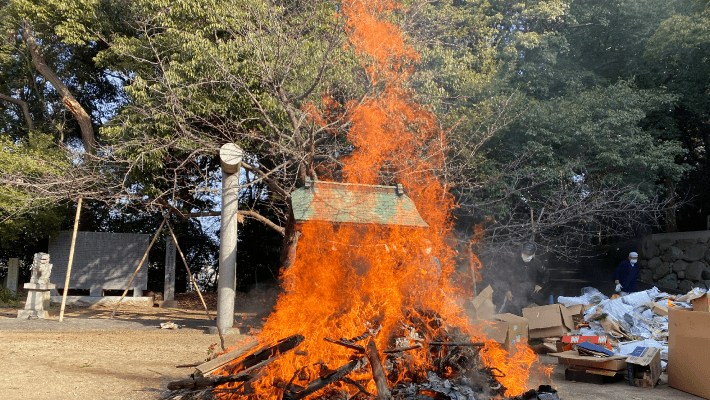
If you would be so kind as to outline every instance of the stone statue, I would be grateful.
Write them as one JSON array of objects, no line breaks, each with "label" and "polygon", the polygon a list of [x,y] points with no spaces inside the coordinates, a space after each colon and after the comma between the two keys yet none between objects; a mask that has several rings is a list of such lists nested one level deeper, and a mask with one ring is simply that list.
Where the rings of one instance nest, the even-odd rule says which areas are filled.
[{"label": "stone statue", "polygon": [[40,252],[35,254],[31,270],[31,278],[30,282],[24,285],[24,289],[27,291],[28,295],[24,310],[18,310],[18,318],[49,318],[49,312],[44,309],[49,307],[50,299],[49,291],[55,288],[55,284],[50,283],[50,276],[53,265],[50,262],[50,254]]},{"label": "stone statue", "polygon": [[45,284],[49,284],[50,280],[51,271],[53,266],[50,262],[50,254],[40,252],[35,254],[34,257],[33,263],[31,267],[32,274],[31,276],[30,283]]}]

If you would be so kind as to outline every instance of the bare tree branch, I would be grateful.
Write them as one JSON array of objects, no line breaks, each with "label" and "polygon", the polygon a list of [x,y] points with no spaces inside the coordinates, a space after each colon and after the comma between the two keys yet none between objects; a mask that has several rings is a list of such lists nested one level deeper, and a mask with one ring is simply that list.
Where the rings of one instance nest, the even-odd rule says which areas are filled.
[{"label": "bare tree branch", "polygon": [[30,114],[28,105],[25,101],[8,96],[0,93],[0,100],[3,100],[19,105],[21,108],[27,124],[28,126],[28,130],[30,131],[34,130],[34,126],[32,118]]}]

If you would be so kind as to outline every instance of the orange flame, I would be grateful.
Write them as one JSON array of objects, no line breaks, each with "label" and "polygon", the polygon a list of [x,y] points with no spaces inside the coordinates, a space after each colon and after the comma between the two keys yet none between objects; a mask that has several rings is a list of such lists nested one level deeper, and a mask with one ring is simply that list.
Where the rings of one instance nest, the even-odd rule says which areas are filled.
[{"label": "orange flame", "polygon": [[[466,291],[452,284],[456,251],[446,244],[452,242],[452,225],[449,213],[455,202],[435,173],[444,166],[445,137],[433,114],[415,101],[413,92],[405,85],[419,56],[406,42],[400,29],[386,18],[400,6],[390,0],[345,0],[342,6],[350,47],[359,57],[372,82],[378,84],[380,89],[357,104],[348,104],[351,127],[347,137],[356,149],[344,164],[343,175],[349,183],[374,184],[403,184],[429,228],[425,230],[393,226],[336,225],[316,222],[302,224],[297,257],[293,265],[282,273],[285,289],[259,335],[260,343],[269,343],[294,334],[303,334],[305,339],[296,352],[288,353],[269,366],[267,372],[253,387],[257,396],[264,399],[277,397],[285,381],[303,385],[316,378],[322,366],[334,369],[348,362],[353,352],[346,348],[324,342],[324,338],[354,338],[369,329],[381,328],[375,339],[378,349],[394,348],[393,338],[409,336],[411,345],[418,340],[431,340],[449,325],[459,327],[463,332],[481,338],[480,326],[469,324],[460,299]],[[481,354],[486,366],[494,366],[507,375],[500,380],[508,389],[506,395],[517,395],[525,391],[530,366],[536,357],[527,346],[521,345],[513,358],[494,341],[488,341]],[[412,377],[427,371],[428,351],[423,349],[406,353],[407,371]],[[423,324],[431,329],[420,337],[413,335],[405,317],[426,321],[441,320],[443,324]],[[303,109],[311,114],[314,122],[323,123],[313,104],[306,104]],[[324,94],[323,104],[326,109],[335,109],[332,98]],[[337,383],[331,386],[355,393],[356,389]],[[371,379],[365,388],[371,392],[377,391]],[[471,251],[470,262],[481,263]],[[364,380],[372,378],[365,372],[359,372]],[[409,378],[401,375],[390,382]],[[358,370],[350,376],[358,379]]]}]

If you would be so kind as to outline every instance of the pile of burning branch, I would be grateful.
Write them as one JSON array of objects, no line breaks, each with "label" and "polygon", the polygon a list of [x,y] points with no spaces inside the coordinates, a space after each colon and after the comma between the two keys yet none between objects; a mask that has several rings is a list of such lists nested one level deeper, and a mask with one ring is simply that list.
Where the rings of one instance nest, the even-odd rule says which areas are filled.
[{"label": "pile of burning branch", "polygon": [[[306,364],[295,372],[290,380],[275,382],[282,400],[298,400],[308,398],[335,400],[356,399],[399,400],[422,400],[426,399],[449,400],[474,400],[503,398],[506,388],[498,381],[505,374],[496,368],[484,366],[479,353],[487,344],[473,341],[470,336],[459,334],[440,335],[427,341],[410,329],[409,337],[401,336],[389,341],[392,347],[378,350],[375,339],[380,330],[369,329],[359,337],[335,339],[324,337],[325,345],[341,346],[352,351],[350,361],[333,369],[321,361],[314,364]],[[299,350],[299,346],[306,339],[301,335],[294,335],[254,350],[255,345],[233,351],[197,367],[191,378],[170,383],[167,388],[173,392],[165,399],[252,399],[261,398],[255,390],[256,383],[268,373],[268,366],[290,352],[300,356],[309,356],[306,352]],[[547,386],[541,386],[536,390],[531,390],[512,399],[519,400],[559,400],[555,390]],[[408,368],[410,352],[423,352],[429,366],[428,371],[421,373]],[[375,391],[369,391],[366,387],[373,380]]]}]

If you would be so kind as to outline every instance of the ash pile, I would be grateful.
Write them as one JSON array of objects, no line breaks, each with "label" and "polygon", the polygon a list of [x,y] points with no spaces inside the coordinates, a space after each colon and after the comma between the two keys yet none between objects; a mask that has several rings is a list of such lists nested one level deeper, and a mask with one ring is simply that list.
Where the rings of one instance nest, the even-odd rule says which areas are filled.
[{"label": "ash pile", "polygon": [[[544,385],[514,397],[504,397],[507,390],[498,380],[505,376],[501,370],[484,365],[480,352],[487,345],[459,332],[440,334],[451,329],[439,329],[435,319],[418,325],[424,329],[415,330],[412,325],[402,324],[399,334],[387,341],[388,349],[378,349],[375,340],[380,331],[369,329],[359,337],[334,339],[323,337],[323,346],[341,346],[351,352],[349,362],[335,366],[321,362],[307,362],[307,352],[299,348],[306,338],[301,335],[294,335],[270,344],[258,347],[253,343],[220,356],[196,367],[190,378],[168,383],[169,394],[162,399],[245,399],[271,398],[286,400],[314,399],[331,400],[365,399],[390,400],[485,400],[509,398],[515,400],[559,400],[557,392],[549,386]],[[259,389],[261,380],[269,373],[269,366],[288,354],[303,358],[303,364],[289,380],[272,380],[268,397]],[[423,356],[426,360],[426,371],[414,366]]]}]

